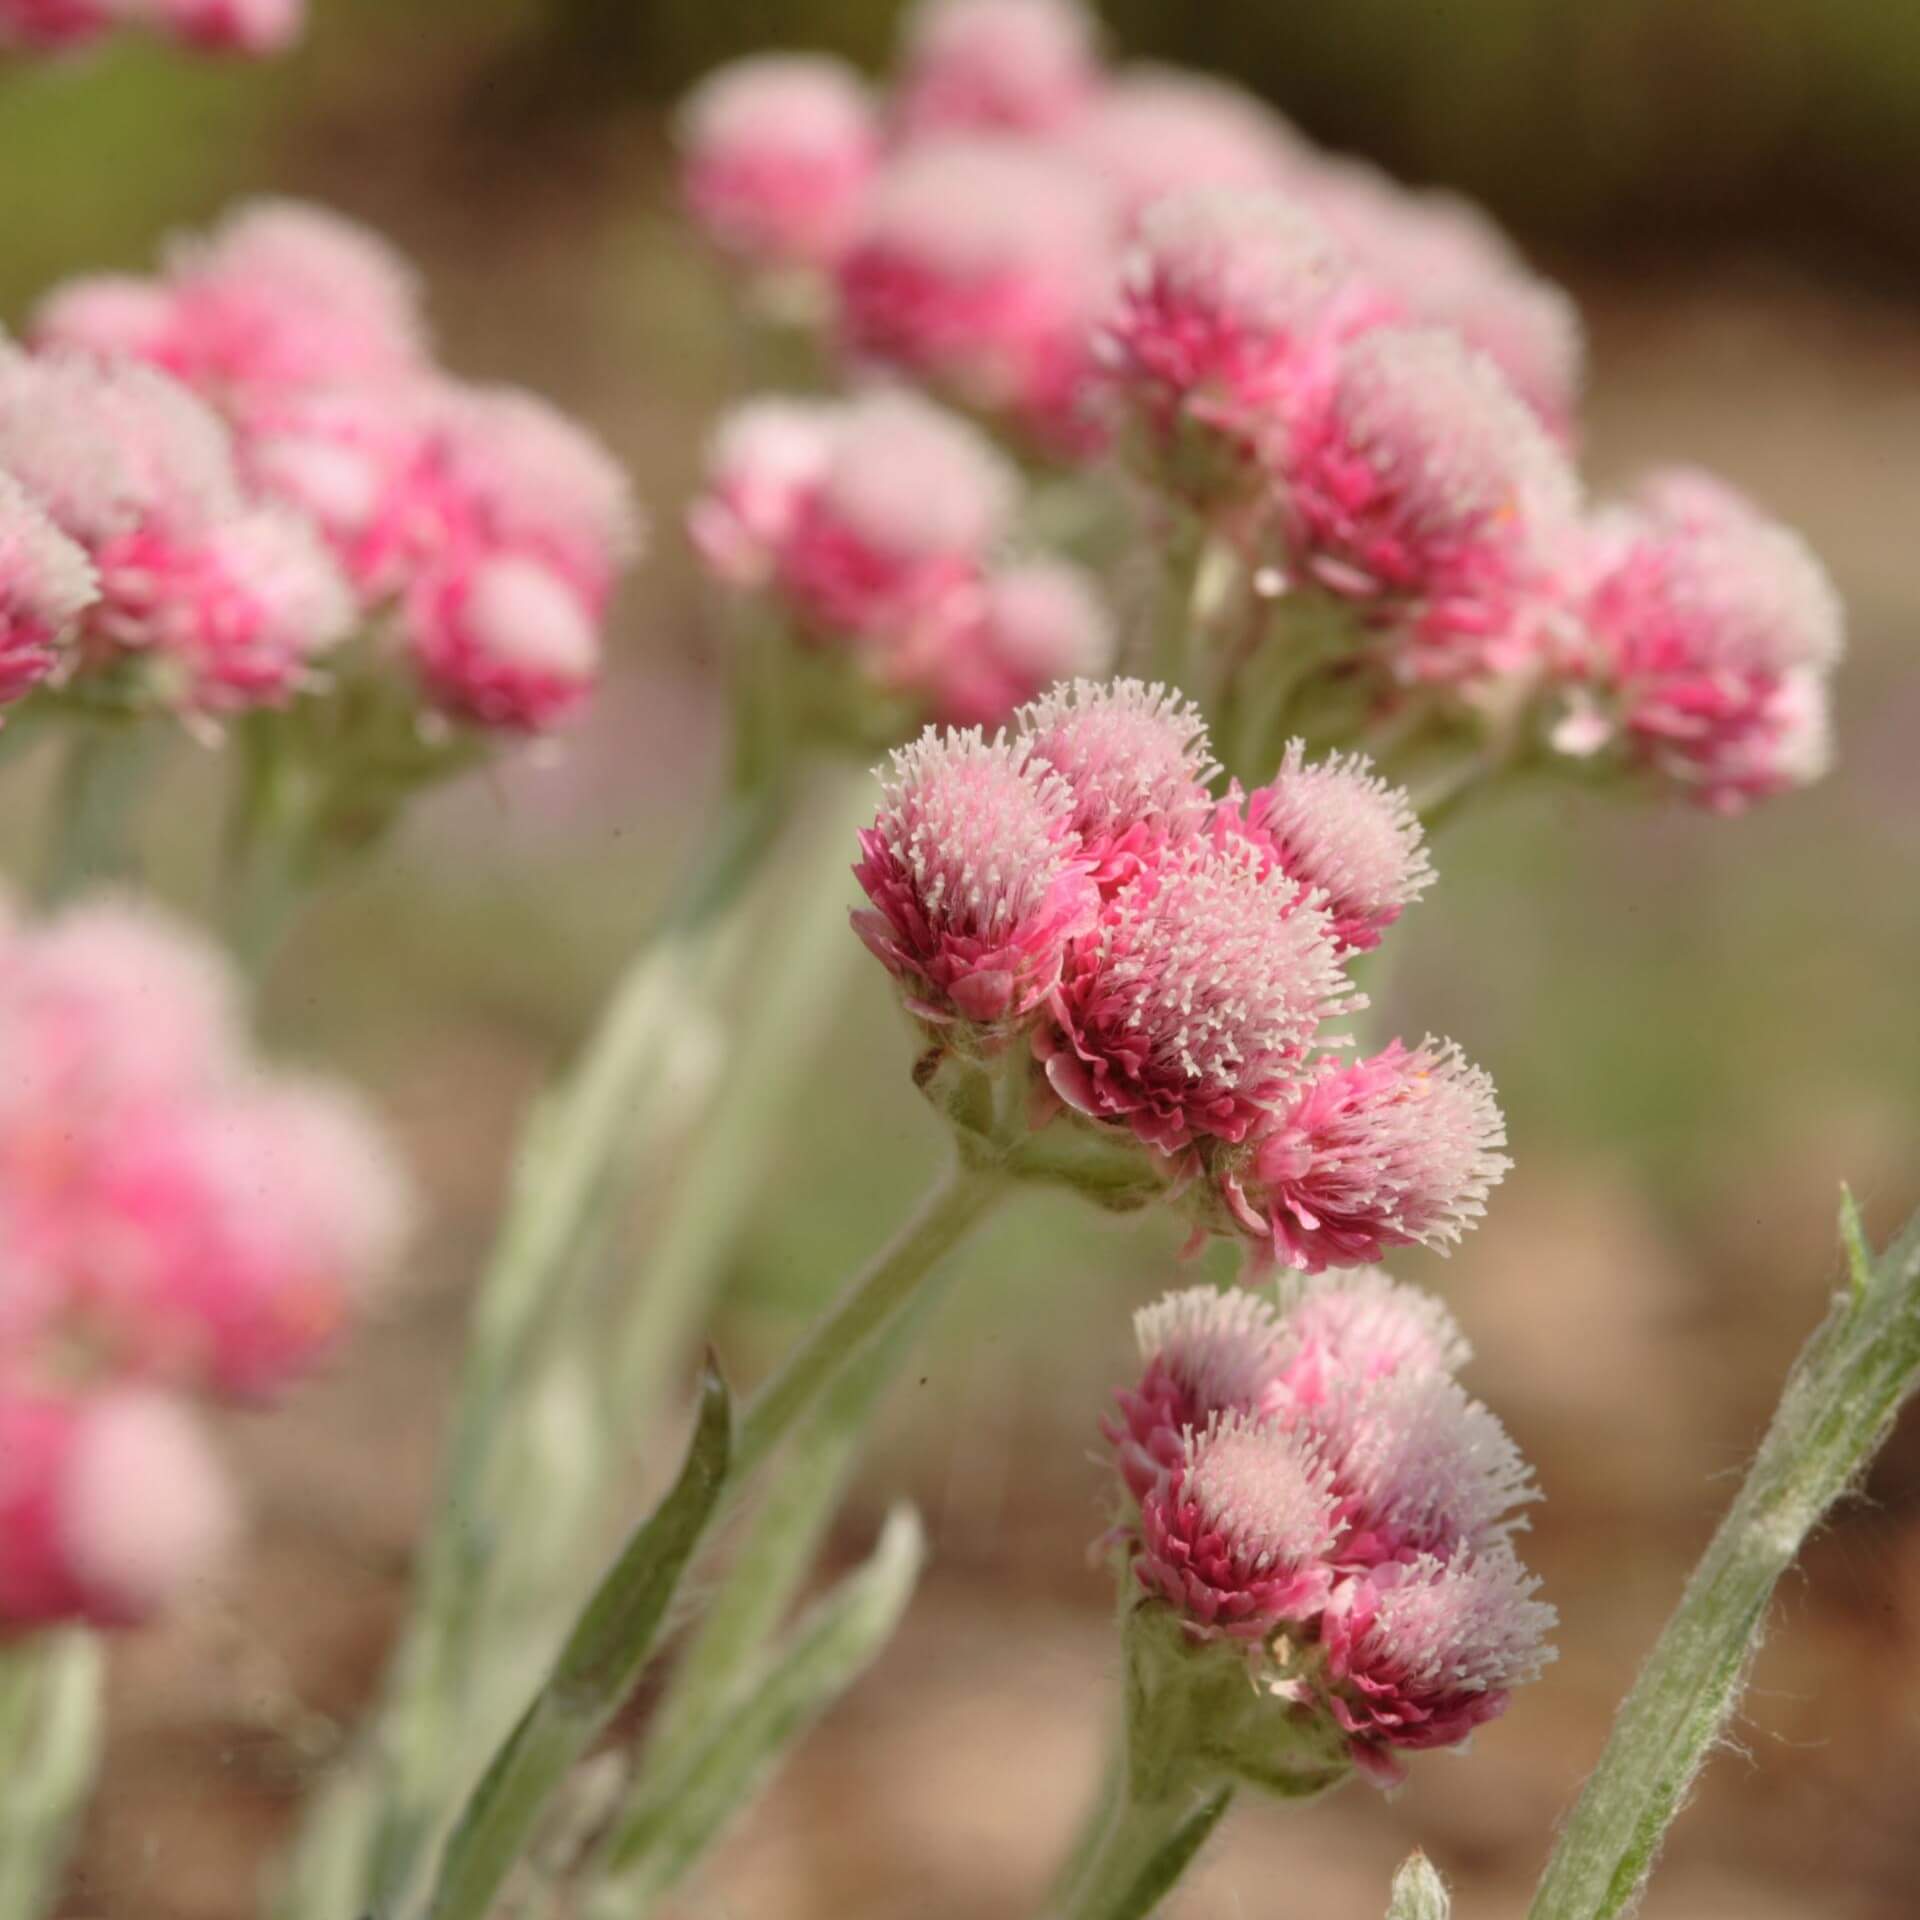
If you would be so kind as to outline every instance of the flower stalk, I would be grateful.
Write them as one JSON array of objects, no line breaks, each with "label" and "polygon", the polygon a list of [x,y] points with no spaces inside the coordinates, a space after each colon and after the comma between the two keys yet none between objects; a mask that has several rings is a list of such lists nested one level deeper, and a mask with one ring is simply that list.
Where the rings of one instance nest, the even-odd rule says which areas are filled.
[{"label": "flower stalk", "polygon": [[4,1773],[5,1791],[0,1793],[0,1920],[39,1920],[56,1898],[78,1820],[94,1778],[102,1736],[102,1650],[96,1637],[83,1629],[45,1637],[0,1654],[0,1772]]}]

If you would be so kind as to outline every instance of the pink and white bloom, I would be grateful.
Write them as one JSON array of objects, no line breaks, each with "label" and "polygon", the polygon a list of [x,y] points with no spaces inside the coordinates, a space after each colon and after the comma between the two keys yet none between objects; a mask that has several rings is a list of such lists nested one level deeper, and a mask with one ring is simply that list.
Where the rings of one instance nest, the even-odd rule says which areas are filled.
[{"label": "pink and white bloom", "polygon": [[830,402],[774,396],[751,399],[726,413],[708,441],[703,488],[688,513],[689,534],[697,553],[715,579],[734,590],[757,591],[771,582],[779,555],[795,526],[804,500],[825,476],[832,454],[839,409]]},{"label": "pink and white bloom", "polygon": [[1111,666],[1118,645],[1112,617],[1087,570],[1063,560],[1039,559],[999,567],[984,579],[978,620],[958,630],[945,656],[934,664],[933,704],[940,718],[951,724],[994,724],[1054,683],[1102,673]]},{"label": "pink and white bloom", "polygon": [[1005,1028],[1028,1018],[1056,984],[1068,943],[1092,925],[1099,899],[1070,823],[1073,798],[1063,782],[1035,759],[1026,743],[984,737],[978,729],[943,733],[931,729],[893,755],[876,824],[860,833],[861,860],[854,870],[873,908],[854,914],[854,929],[902,985],[908,1007],[922,1019],[941,1025],[959,1019],[982,1027]]},{"label": "pink and white bloom", "polygon": [[1256,1134],[1246,1164],[1221,1170],[1221,1189],[1233,1213],[1281,1264],[1306,1272],[1372,1263],[1390,1246],[1421,1244],[1442,1252],[1484,1213],[1485,1197],[1511,1164],[1501,1151],[1506,1132],[1488,1075],[1467,1063],[1456,1048],[1429,1040],[1411,1051],[1396,1040],[1377,1056],[1349,1063],[1327,1062],[1280,1105]]},{"label": "pink and white bloom", "polygon": [[0,48],[52,53],[84,45],[108,33],[118,22],[118,9],[104,0],[0,0]]},{"label": "pink and white bloom", "polygon": [[851,66],[827,56],[778,54],[752,57],[721,68],[702,82],[686,100],[677,118],[684,197],[696,223],[722,252],[751,269],[782,272],[826,269],[841,255],[853,231],[880,152],[876,112],[865,87]]},{"label": "pink and white bloom", "polygon": [[98,582],[84,551],[57,528],[12,477],[0,469],[0,708],[19,699],[53,674],[60,661],[60,645],[98,596]]},{"label": "pink and white bloom", "polygon": [[1825,570],[1798,536],[1707,475],[1684,473],[1655,476],[1632,503],[1603,513],[1593,522],[1576,597],[1570,676],[1576,688],[1572,711],[1554,739],[1563,751],[1583,755],[1618,741],[1629,756],[1716,810],[1727,812],[1820,777],[1828,760],[1827,682],[1844,649],[1843,614]]},{"label": "pink and white bloom", "polygon": [[1070,124],[1086,107],[1100,83],[1097,28],[1080,0],[917,0],[905,20],[901,70],[895,93],[895,113],[910,138],[956,129],[1048,133]]},{"label": "pink and white bloom", "polygon": [[1578,526],[1579,488],[1567,457],[1490,361],[1444,330],[1381,327],[1347,344],[1331,369],[1293,408],[1275,468],[1292,568],[1300,581],[1350,604],[1362,620],[1388,637],[1390,669],[1402,679],[1451,681],[1515,667],[1537,654],[1545,583]]},{"label": "pink and white bloom", "polygon": [[127,358],[164,366],[173,351],[179,315],[174,293],[163,281],[130,274],[102,274],[77,277],[56,287],[34,310],[27,335],[35,350],[43,353],[76,352],[104,360]]},{"label": "pink and white bloom", "polygon": [[1099,436],[1086,404],[1091,363],[1089,331],[1106,298],[1112,270],[1112,203],[1094,178],[1054,148],[1020,138],[950,136],[909,148],[892,160],[875,183],[837,277],[841,335],[854,359],[925,379],[961,405],[1007,420],[1050,452],[1073,455],[1097,444]]},{"label": "pink and white bloom", "polygon": [[306,0],[149,0],[162,27],[186,44],[209,51],[236,53],[259,57],[285,52],[298,40],[306,24]]},{"label": "pink and white bloom", "polygon": [[1364,1268],[1295,1282],[1282,1289],[1279,1319],[1285,1330],[1285,1350],[1265,1381],[1264,1410],[1309,1408],[1323,1404],[1333,1391],[1402,1374],[1457,1374],[1471,1357],[1471,1349],[1456,1320],[1436,1295],[1394,1281],[1380,1269]]}]

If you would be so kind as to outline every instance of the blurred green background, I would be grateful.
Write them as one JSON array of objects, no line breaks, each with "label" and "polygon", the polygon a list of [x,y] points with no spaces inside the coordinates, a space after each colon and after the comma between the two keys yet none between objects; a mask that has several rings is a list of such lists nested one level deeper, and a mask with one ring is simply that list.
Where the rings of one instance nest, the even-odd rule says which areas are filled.
[{"label": "blurred green background", "polygon": [[[1377,1915],[1390,1868],[1417,1839],[1457,1883],[1462,1916],[1517,1911],[1550,1829],[1713,1517],[1835,1270],[1830,1221],[1843,1175],[1883,1233],[1920,1197],[1920,685],[1911,666],[1920,606],[1920,9],[1879,0],[1353,0],[1347,7],[1129,0],[1108,12],[1119,50],[1208,66],[1258,87],[1318,138],[1480,194],[1583,300],[1594,344],[1588,466],[1597,486],[1674,454],[1716,465],[1809,532],[1849,600],[1854,652],[1839,682],[1839,770],[1822,788],[1735,823],[1536,794],[1487,809],[1440,844],[1441,884],[1408,922],[1386,1014],[1396,1028],[1451,1032],[1497,1077],[1519,1166],[1459,1256],[1403,1266],[1448,1292],[1481,1354],[1471,1381],[1512,1424],[1549,1490],[1531,1548],[1564,1615],[1563,1661],[1461,1760],[1436,1761],[1395,1801],[1357,1789],[1310,1818],[1247,1814],[1186,1895],[1186,1916]],[[631,464],[655,519],[654,553],[623,601],[618,673],[564,758],[521,764],[434,803],[374,868],[321,903],[274,983],[265,1017],[280,1044],[363,1077],[394,1112],[430,1190],[435,1222],[418,1283],[287,1416],[237,1427],[259,1526],[222,1603],[124,1649],[115,1675],[119,1736],[72,1912],[163,1919],[250,1913],[254,1878],[312,1778],[279,1702],[350,1719],[372,1686],[399,1603],[465,1301],[522,1101],[577,1037],[712,805],[721,732],[698,596],[676,526],[705,422],[735,387],[719,290],[672,218],[661,110],[715,59],[778,44],[883,56],[896,10],[881,0],[642,5],[633,0],[317,0],[313,43],[285,66],[237,72],[133,50],[0,78],[0,317],[68,271],[143,263],[161,234],[260,189],[320,197],[384,230],[422,264],[450,365],[531,385],[592,420]],[[979,1249],[837,1542],[850,1555],[903,1489],[928,1509],[939,1562],[907,1633],[685,1904],[689,1916],[980,1918],[1025,1911],[1090,1787],[1112,1673],[1103,1587],[1084,1551],[1101,1522],[1093,1422],[1128,1360],[1127,1314],[1176,1275],[1174,1235],[1029,1201]],[[1649,1920],[1910,1920],[1920,1901],[1920,1429],[1912,1421],[1787,1594],[1743,1732],[1677,1833]],[[850,953],[847,991],[773,1177],[738,1200],[750,1223],[722,1337],[743,1371],[774,1348],[906,1207],[940,1144],[904,1079],[909,1052],[878,975]],[[206,841],[207,757],[185,754],[154,818],[170,872],[184,882]],[[9,783],[0,828],[16,852],[33,833],[32,793]]]}]

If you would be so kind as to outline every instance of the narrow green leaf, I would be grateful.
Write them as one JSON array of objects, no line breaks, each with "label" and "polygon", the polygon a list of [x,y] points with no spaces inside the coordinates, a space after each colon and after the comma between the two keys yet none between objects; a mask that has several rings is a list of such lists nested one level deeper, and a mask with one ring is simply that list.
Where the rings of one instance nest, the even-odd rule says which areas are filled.
[{"label": "narrow green leaf", "polygon": [[1839,1229],[1848,1264],[1851,1289],[1856,1300],[1864,1297],[1874,1275],[1874,1260],[1856,1198],[1849,1185],[1843,1184],[1839,1221]]},{"label": "narrow green leaf", "polygon": [[1393,1884],[1387,1920],[1449,1920],[1450,1901],[1440,1876],[1424,1855],[1416,1851],[1398,1871]]},{"label": "narrow green leaf", "polygon": [[723,1378],[709,1359],[694,1436],[678,1480],[608,1572],[570,1634],[550,1677],[480,1780],[447,1846],[429,1910],[434,1920],[483,1920],[556,1791],[620,1708],[645,1665],[684,1570],[708,1526],[727,1478],[732,1444],[732,1402]]}]

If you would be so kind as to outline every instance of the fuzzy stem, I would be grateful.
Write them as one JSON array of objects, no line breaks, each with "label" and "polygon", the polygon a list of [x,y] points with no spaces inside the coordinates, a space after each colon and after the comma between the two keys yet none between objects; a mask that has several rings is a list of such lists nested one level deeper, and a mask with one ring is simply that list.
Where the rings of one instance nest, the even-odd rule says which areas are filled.
[{"label": "fuzzy stem", "polygon": [[1206,1790],[1187,1789],[1163,1798],[1142,1795],[1130,1781],[1113,1800],[1106,1825],[1080,1872],[1052,1910],[1053,1920],[1144,1920],[1156,1910],[1194,1860],[1231,1805],[1235,1789],[1223,1783]]},{"label": "fuzzy stem", "polygon": [[94,1778],[100,1748],[102,1659],[98,1639],[81,1629],[52,1634],[0,1655],[0,1920],[40,1920],[57,1898],[75,1827]]},{"label": "fuzzy stem", "polygon": [[1901,1405],[1920,1385],[1920,1215],[1878,1259],[1867,1248],[1850,1195],[1841,1212],[1851,1280],[1797,1360],[1752,1469],[1619,1714],[1606,1750],[1561,1833],[1530,1910],[1530,1920],[1612,1920],[1636,1907],[1669,1825],[1738,1702],[1775,1586],[1826,1511],[1853,1487],[1886,1436]]},{"label": "fuzzy stem", "polygon": [[54,795],[42,895],[48,903],[59,903],[92,886],[132,877],[136,863],[132,843],[137,804],[158,763],[160,738],[154,726],[121,717],[102,719],[76,713],[71,720],[65,758]]}]

